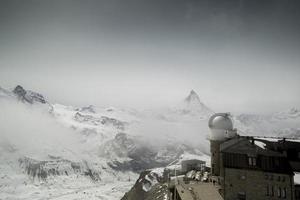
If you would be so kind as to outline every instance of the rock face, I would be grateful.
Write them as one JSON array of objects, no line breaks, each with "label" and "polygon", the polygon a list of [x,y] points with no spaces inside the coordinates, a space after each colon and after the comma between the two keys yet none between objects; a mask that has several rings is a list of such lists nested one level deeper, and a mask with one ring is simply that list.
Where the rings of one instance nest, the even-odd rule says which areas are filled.
[{"label": "rock face", "polygon": [[36,102],[40,103],[45,104],[46,102],[45,98],[40,94],[29,90],[28,91],[23,88],[22,86],[18,85],[18,87],[17,85],[13,91],[13,92],[17,97],[19,100],[32,104]]},{"label": "rock face", "polygon": [[37,179],[38,180],[46,181],[50,177],[57,176],[61,176],[80,175],[88,177],[93,181],[101,181],[102,168],[98,169],[94,169],[93,167],[90,167],[88,163],[84,161],[82,162],[76,162],[56,157],[49,156],[49,160],[37,160],[27,157],[23,157],[18,160],[20,166],[27,175],[33,180]]},{"label": "rock face", "polygon": [[13,91],[19,98],[24,98],[25,94],[26,96],[26,91],[22,86],[18,85],[18,87],[17,85]]},{"label": "rock face", "polygon": [[55,176],[77,174],[83,173],[83,166],[79,163],[72,162],[67,160],[59,159],[60,158],[45,161],[41,161],[35,160],[31,158],[25,157],[19,159],[19,164],[26,174],[33,179],[45,180],[50,176]]}]

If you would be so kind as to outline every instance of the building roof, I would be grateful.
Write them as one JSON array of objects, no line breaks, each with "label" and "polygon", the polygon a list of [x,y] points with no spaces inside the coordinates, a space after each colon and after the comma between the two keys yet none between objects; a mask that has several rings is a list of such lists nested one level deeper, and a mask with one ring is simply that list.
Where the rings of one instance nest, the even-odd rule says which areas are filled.
[{"label": "building roof", "polygon": [[267,145],[269,149],[284,150],[290,149],[294,149],[298,151],[300,151],[300,144],[299,140],[297,141],[291,141],[284,139],[282,140],[277,141],[279,142],[270,142],[272,141],[267,142]]},{"label": "building roof", "polygon": [[284,153],[283,155],[282,153],[265,148],[260,144],[256,141],[263,142],[262,140],[255,140],[254,138],[248,137],[236,137],[234,138],[229,140],[222,143],[220,147],[220,151],[223,152],[231,153],[244,154],[251,156],[252,155],[260,155],[278,157],[284,157]]},{"label": "building roof", "polygon": [[[293,174],[293,169],[288,159],[286,154],[283,152],[268,149],[266,144],[268,141],[261,140],[257,140],[252,137],[236,137],[232,139],[224,142],[220,146],[220,150],[223,155],[223,163],[224,167],[229,168],[234,168],[254,170],[260,170],[262,171],[276,173]],[[252,160],[255,158],[255,161]]]},{"label": "building roof", "polygon": [[186,184],[184,182],[180,181],[180,184],[176,185],[176,191],[177,189],[179,195],[182,200],[195,200],[199,199],[204,200],[224,200],[218,191],[218,188],[211,183],[207,183],[203,182]]},{"label": "building roof", "polygon": [[180,163],[182,164],[191,163],[196,163],[205,164],[206,162],[202,160],[195,159],[192,159],[188,160],[184,160]]}]

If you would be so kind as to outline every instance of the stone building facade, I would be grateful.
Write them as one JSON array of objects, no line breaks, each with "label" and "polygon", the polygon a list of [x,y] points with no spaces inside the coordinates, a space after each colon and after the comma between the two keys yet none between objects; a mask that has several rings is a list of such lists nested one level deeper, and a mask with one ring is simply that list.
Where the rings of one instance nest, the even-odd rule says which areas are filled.
[{"label": "stone building facade", "polygon": [[225,168],[225,172],[226,176],[224,181],[224,199],[226,200],[242,199],[263,200],[286,199],[293,199],[294,192],[293,183],[293,176],[286,174],[265,172],[258,170],[250,170],[229,168]]},{"label": "stone building facade", "polygon": [[220,146],[220,176],[217,177],[220,180],[221,188],[220,192],[225,200],[265,200],[286,199],[291,200],[295,199],[294,176],[293,170],[290,165],[286,155],[282,153],[264,148],[257,144],[257,141],[249,137],[236,137],[224,142]]}]

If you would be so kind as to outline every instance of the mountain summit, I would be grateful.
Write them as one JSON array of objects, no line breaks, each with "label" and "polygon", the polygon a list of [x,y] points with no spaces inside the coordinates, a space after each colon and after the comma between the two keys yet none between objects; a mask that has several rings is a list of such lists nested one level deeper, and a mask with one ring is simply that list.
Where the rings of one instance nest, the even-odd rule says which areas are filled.
[{"label": "mountain summit", "polygon": [[197,93],[193,90],[191,90],[189,95],[185,98],[185,102],[188,103],[197,102],[201,103],[200,99]]},{"label": "mountain summit", "polygon": [[213,113],[213,111],[202,102],[201,101],[199,95],[193,90],[191,90],[189,94],[184,100],[179,107],[178,109],[177,107],[177,113],[184,114],[182,115],[198,116],[204,119],[205,119],[212,115]]}]

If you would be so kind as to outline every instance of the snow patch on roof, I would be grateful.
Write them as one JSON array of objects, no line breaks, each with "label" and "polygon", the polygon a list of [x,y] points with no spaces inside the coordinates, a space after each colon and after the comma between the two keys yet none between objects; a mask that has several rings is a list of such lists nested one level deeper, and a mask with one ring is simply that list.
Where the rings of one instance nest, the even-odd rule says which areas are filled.
[{"label": "snow patch on roof", "polygon": [[264,142],[255,140],[254,142],[256,146],[261,147],[259,148],[265,149],[266,144]]}]

